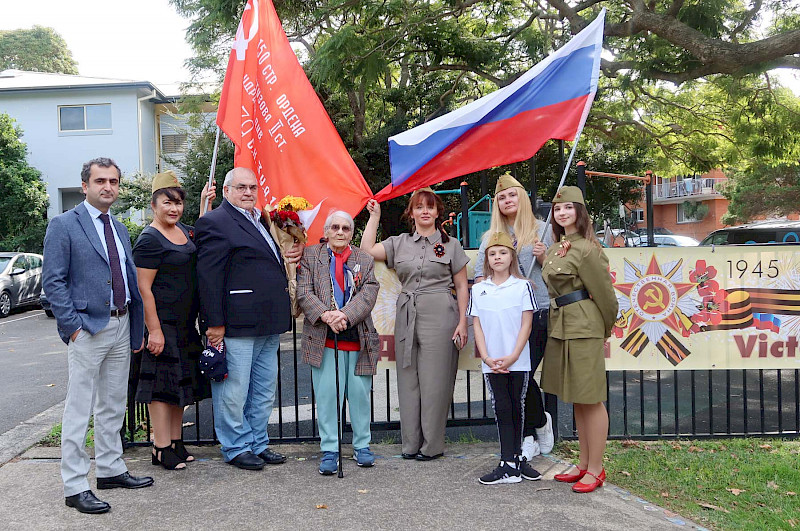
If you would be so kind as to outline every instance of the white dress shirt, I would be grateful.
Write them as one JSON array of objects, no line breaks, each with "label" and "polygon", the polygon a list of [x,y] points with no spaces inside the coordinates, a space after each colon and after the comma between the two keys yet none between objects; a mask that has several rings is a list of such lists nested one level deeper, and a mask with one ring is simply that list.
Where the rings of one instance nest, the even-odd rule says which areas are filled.
[{"label": "white dress shirt", "polygon": [[[126,304],[130,302],[130,293],[128,285],[125,250],[115,227],[112,219],[110,219],[110,224],[114,237],[118,253],[123,278],[125,286]],[[85,200],[84,204],[94,223],[95,228],[108,260],[108,252],[105,235],[104,224],[99,216],[103,213]],[[113,299],[113,286],[109,286],[109,298],[111,310],[116,309]],[[109,218],[113,217],[109,214]]]}]

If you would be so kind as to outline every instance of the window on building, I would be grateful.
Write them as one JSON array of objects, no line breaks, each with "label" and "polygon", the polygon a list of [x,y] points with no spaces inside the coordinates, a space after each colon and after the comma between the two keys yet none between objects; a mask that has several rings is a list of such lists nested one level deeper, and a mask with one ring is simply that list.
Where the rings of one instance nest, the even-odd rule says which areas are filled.
[{"label": "window on building", "polygon": [[162,142],[162,152],[169,154],[184,154],[188,148],[188,136],[185,132],[180,134],[163,134],[161,138]]},{"label": "window on building", "polygon": [[111,129],[111,104],[93,104],[91,105],[59,106],[59,131],[63,132],[82,131],[103,131]]},{"label": "window on building", "polygon": [[636,222],[640,223],[644,222],[645,218],[644,213],[645,213],[644,209],[637,209],[633,210],[633,216]]},{"label": "window on building", "polygon": [[677,204],[677,223],[692,223],[701,221],[708,214],[708,206],[701,203],[695,203],[686,202]]}]

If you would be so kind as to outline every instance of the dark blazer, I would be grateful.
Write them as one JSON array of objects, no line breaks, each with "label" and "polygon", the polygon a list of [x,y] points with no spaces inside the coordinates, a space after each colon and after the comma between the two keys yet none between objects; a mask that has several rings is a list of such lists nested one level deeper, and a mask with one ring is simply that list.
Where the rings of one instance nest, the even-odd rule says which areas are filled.
[{"label": "dark blazer", "polygon": [[[315,367],[320,367],[326,342],[328,327],[320,318],[323,313],[331,308],[330,258],[326,243],[306,247],[297,273],[297,300],[304,314],[302,343],[303,361]],[[354,273],[355,287],[353,296],[341,310],[346,316],[350,325],[356,325],[358,332],[361,349],[355,371],[355,375],[374,375],[380,355],[379,338],[372,321],[371,312],[376,302],[379,289],[379,284],[374,275],[374,261],[370,255],[358,248],[351,246],[352,252],[346,263]]]},{"label": "dark blazer", "polygon": [[[82,328],[93,335],[105,328],[110,320],[110,298],[111,272],[107,256],[98,235],[93,221],[84,204],[80,203],[74,208],[52,219],[48,225],[44,243],[43,288],[47,300],[56,319],[59,334],[63,341],[68,344],[71,336],[77,329]],[[111,216],[115,229],[124,247],[128,289],[130,293],[129,315],[131,348],[135,350],[140,349],[143,339],[144,322],[143,305],[138,288],[135,265],[133,261],[129,234],[125,226]]]},{"label": "dark blazer", "polygon": [[198,219],[195,228],[195,242],[198,248],[197,267],[202,327],[225,326],[225,335],[232,337],[262,336],[283,333],[291,328],[290,300],[288,293],[288,283],[282,259],[277,258],[262,235],[250,221],[225,199],[220,206]]}]

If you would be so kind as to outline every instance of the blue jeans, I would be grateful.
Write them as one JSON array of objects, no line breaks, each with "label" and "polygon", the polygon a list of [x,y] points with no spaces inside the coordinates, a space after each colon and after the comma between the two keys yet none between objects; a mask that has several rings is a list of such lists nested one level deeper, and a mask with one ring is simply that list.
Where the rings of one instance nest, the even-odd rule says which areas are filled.
[{"label": "blue jeans", "polygon": [[280,341],[280,334],[268,335],[270,336],[224,338],[225,344],[228,376],[223,382],[211,382],[215,429],[217,437],[221,444],[221,451],[225,460],[229,461],[244,452],[250,451],[257,455],[268,447],[269,440],[267,428],[275,397],[278,365],[277,352]]}]

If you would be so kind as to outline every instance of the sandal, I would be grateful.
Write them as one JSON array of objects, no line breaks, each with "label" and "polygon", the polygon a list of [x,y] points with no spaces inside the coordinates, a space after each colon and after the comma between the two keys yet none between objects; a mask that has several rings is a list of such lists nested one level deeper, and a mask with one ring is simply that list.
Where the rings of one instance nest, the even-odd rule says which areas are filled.
[{"label": "sandal", "polygon": [[194,456],[188,452],[182,439],[172,440],[172,447],[179,458],[184,462],[191,462],[195,460]]},{"label": "sandal", "polygon": [[168,470],[181,470],[186,468],[184,461],[179,458],[172,446],[162,447],[164,448],[153,446],[153,451],[151,455],[151,461],[153,465],[159,465]]}]

